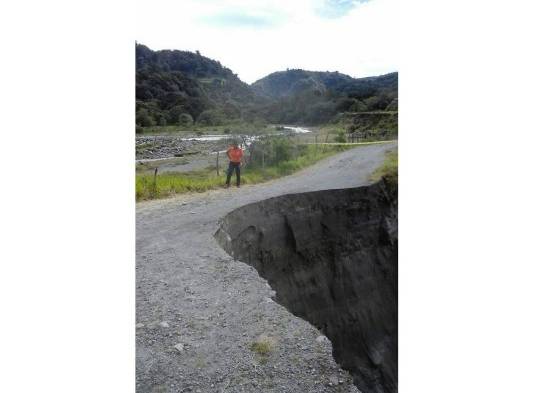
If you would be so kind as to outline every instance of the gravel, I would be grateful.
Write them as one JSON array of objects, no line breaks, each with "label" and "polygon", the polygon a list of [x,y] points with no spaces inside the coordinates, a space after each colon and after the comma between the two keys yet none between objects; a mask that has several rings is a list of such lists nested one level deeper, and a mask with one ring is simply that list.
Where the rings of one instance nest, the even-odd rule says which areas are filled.
[{"label": "gravel", "polygon": [[[330,340],[323,340],[319,331],[307,322],[293,315],[271,299],[274,293],[253,268],[232,258],[221,249],[213,237],[220,219],[235,208],[263,199],[284,194],[325,189],[353,187],[368,184],[368,177],[381,163],[386,152],[396,143],[360,147],[338,154],[295,174],[264,184],[180,196],[172,199],[146,202],[137,204],[136,251],[136,311],[137,315],[136,354],[136,384],[138,392],[244,392],[249,393],[286,392],[358,392],[348,373],[341,369],[332,358]],[[252,342],[263,336],[271,337],[275,343],[267,354],[261,355],[251,349]]]}]

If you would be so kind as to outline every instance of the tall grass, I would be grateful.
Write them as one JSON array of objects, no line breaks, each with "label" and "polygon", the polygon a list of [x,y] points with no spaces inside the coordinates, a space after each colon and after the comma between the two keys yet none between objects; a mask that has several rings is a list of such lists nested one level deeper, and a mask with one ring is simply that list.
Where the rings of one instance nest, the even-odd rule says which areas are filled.
[{"label": "tall grass", "polygon": [[[159,174],[154,182],[154,174],[140,174],[136,176],[136,197],[137,201],[169,197],[176,194],[191,192],[202,192],[223,187],[226,179],[225,170],[218,177],[215,170],[203,170],[186,173],[167,173]],[[304,146],[300,151],[299,156],[264,168],[244,166],[241,170],[241,184],[255,184],[288,175],[313,164],[336,153],[354,147],[336,146],[319,147],[315,146]],[[232,178],[232,183],[235,183],[235,173]]]},{"label": "tall grass", "polygon": [[398,150],[387,152],[385,159],[383,163],[371,176],[371,180],[376,181],[384,177],[388,180],[396,184],[398,183]]}]

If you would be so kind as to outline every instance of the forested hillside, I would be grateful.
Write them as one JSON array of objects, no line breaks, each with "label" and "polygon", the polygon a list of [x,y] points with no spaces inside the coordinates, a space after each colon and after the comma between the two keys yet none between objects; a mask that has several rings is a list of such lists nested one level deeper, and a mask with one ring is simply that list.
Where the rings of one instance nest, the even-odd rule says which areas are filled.
[{"label": "forested hillside", "polygon": [[299,69],[292,69],[273,73],[253,83],[252,88],[258,94],[267,96],[271,98],[279,98],[299,94],[308,90],[312,90],[320,93],[324,93],[329,89],[338,89],[354,80],[350,76],[342,74],[338,72],[319,72],[307,71]]},{"label": "forested hillside", "polygon": [[230,69],[224,67],[218,62],[196,53],[174,50],[153,51],[143,45],[136,44],[136,123],[141,126],[194,123],[209,125],[216,124],[233,119],[245,118],[253,121],[255,108],[266,101],[254,93],[250,86],[241,81]]},{"label": "forested hillside", "polygon": [[301,70],[288,70],[283,72],[276,72],[254,83],[252,87],[256,93],[269,97],[273,100],[264,113],[270,122],[281,123],[293,123],[318,124],[333,120],[341,113],[392,110],[397,110],[397,97],[398,73],[393,73],[376,77],[360,78],[356,79],[337,72],[316,72]]},{"label": "forested hillside", "polygon": [[275,72],[249,85],[241,81],[236,74],[216,61],[197,53],[175,50],[153,51],[141,44],[136,44],[136,124],[141,127],[149,127],[159,125],[221,125],[237,121],[244,122],[294,123],[311,125],[337,121],[343,113],[397,110],[398,73],[393,73],[376,77],[356,78],[337,72],[316,72],[297,69]]}]

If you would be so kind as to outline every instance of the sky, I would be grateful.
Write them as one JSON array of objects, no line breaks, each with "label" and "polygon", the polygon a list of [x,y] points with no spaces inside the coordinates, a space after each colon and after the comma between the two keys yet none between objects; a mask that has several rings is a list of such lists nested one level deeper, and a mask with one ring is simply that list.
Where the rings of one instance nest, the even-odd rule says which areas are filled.
[{"label": "sky", "polygon": [[317,71],[337,71],[356,77],[379,75],[398,70],[397,58],[398,0],[137,0],[136,11],[136,41],[156,50],[171,49],[198,51],[203,55],[219,61],[238,75],[241,80],[251,83],[273,72],[296,68]]}]

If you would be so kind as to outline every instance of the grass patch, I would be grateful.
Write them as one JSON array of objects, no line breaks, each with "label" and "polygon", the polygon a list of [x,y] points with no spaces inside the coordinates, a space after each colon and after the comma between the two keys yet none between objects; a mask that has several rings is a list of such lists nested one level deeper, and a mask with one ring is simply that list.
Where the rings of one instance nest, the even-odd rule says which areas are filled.
[{"label": "grass patch", "polygon": [[259,356],[260,362],[265,364],[268,359],[268,357],[274,349],[277,341],[273,338],[262,334],[255,341],[250,344],[250,350]]},{"label": "grass patch", "polygon": [[382,178],[385,178],[395,184],[399,183],[398,182],[398,152],[396,148],[395,150],[387,152],[385,159],[383,163],[371,176],[371,181],[377,181]]},{"label": "grass patch", "polygon": [[[224,167],[218,177],[215,170],[204,170],[185,173],[167,173],[159,174],[155,182],[153,174],[136,174],[136,201],[169,197],[176,194],[191,192],[202,192],[223,187],[226,177]],[[288,175],[313,164],[325,158],[353,147],[354,146],[304,146],[301,150],[299,157],[262,168],[244,166],[241,170],[241,184],[256,184]],[[232,185],[235,181],[235,174],[232,179]]]},{"label": "grass patch", "polygon": [[182,157],[176,157],[172,159],[165,159],[149,161],[145,161],[141,163],[140,162],[136,163],[136,173],[142,172],[146,172],[150,171],[152,175],[155,168],[160,166],[163,163],[180,165],[184,165],[190,162],[188,158]]},{"label": "grass patch", "polygon": [[269,354],[272,350],[272,346],[270,342],[266,341],[263,341],[259,342],[255,342],[251,344],[250,349],[254,352],[260,355],[264,356]]}]

